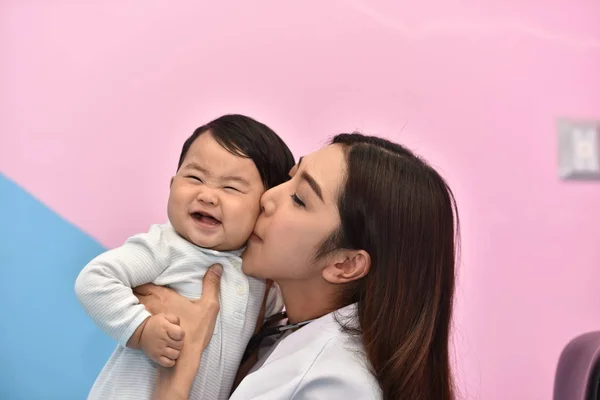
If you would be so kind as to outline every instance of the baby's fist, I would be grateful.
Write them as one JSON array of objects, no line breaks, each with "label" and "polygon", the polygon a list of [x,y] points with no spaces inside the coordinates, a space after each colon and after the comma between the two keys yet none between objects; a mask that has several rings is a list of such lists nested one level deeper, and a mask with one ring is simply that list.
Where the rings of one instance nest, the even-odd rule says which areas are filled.
[{"label": "baby's fist", "polygon": [[161,313],[150,317],[147,321],[142,332],[140,341],[142,349],[147,356],[155,362],[164,367],[171,367],[175,365],[175,361],[178,359],[183,343],[184,332],[179,323],[179,318],[172,315],[166,315]]}]

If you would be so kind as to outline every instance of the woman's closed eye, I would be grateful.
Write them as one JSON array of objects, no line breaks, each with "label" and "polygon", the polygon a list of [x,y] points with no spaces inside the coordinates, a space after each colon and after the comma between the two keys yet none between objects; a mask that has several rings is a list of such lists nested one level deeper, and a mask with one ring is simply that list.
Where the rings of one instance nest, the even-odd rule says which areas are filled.
[{"label": "woman's closed eye", "polygon": [[295,193],[291,195],[291,197],[293,201],[297,206],[304,207],[306,206],[304,202],[300,199],[296,193]]}]

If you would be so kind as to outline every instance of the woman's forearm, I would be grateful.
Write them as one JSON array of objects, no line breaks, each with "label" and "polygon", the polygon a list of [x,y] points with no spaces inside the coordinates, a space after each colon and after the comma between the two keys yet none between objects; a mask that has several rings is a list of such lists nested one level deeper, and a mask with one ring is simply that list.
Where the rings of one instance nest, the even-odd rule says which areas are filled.
[{"label": "woman's forearm", "polygon": [[200,363],[202,355],[202,348],[198,347],[194,349],[190,347],[182,352],[174,367],[170,368],[159,367],[159,372],[156,387],[154,393],[154,400],[188,400],[190,391]]},{"label": "woman's forearm", "polygon": [[146,285],[136,288],[136,296],[151,314],[157,314],[156,309],[163,309],[165,303],[170,305],[172,314],[180,318],[180,326],[184,329],[185,335],[183,347],[174,367],[167,369],[160,367],[153,396],[154,400],[188,400],[194,379],[200,365],[203,352],[212,337],[219,309],[219,287],[222,268],[219,264],[210,267],[203,278],[202,297],[198,300],[189,300],[170,289],[153,285]]}]

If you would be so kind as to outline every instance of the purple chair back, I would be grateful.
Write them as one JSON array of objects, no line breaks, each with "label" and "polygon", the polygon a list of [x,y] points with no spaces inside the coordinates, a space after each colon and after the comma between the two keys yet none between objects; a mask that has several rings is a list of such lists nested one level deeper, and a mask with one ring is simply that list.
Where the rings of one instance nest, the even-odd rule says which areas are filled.
[{"label": "purple chair back", "polygon": [[565,348],[560,356],[556,372],[554,387],[554,400],[600,400],[600,331],[583,334],[572,340]]}]

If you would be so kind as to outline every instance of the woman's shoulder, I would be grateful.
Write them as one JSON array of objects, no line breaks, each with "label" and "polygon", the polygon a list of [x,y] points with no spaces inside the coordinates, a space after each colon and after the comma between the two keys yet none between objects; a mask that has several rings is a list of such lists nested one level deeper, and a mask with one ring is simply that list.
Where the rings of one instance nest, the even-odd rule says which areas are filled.
[{"label": "woman's shoulder", "polygon": [[318,394],[318,398],[339,399],[345,398],[360,399],[376,399],[381,397],[378,383],[371,371],[364,349],[360,335],[354,335],[343,330],[337,319],[333,321],[336,330],[327,340],[322,340],[320,350],[317,345],[313,347],[313,362],[307,368],[294,394],[299,398],[310,398],[312,394]]},{"label": "woman's shoulder", "polygon": [[370,369],[363,348],[360,336],[351,335],[341,328],[339,314],[332,313],[314,321],[280,341],[267,357],[262,362],[259,368],[247,376],[241,383],[232,399],[251,399],[255,398],[266,399],[296,398],[300,399],[311,398],[344,399],[377,399],[381,396],[378,384]]}]

